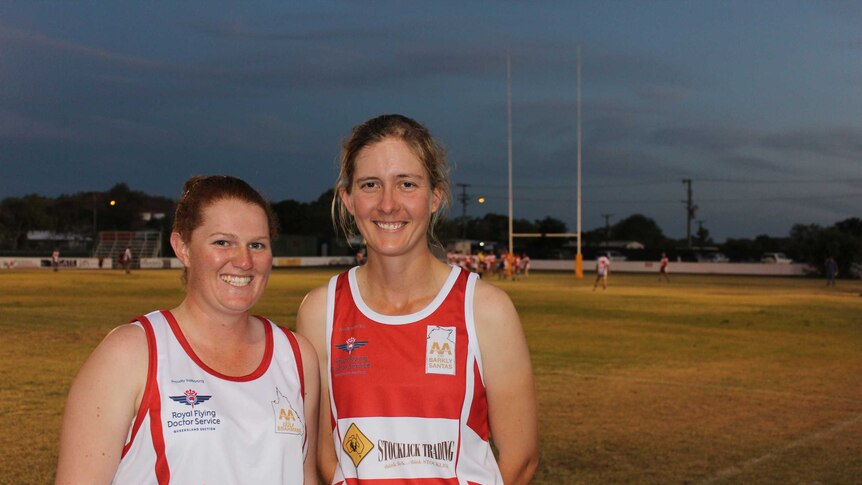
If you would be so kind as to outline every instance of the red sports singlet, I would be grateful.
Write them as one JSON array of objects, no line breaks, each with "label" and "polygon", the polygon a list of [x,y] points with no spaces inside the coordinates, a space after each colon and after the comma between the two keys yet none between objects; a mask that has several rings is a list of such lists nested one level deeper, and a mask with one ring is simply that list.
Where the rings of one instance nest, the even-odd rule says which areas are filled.
[{"label": "red sports singlet", "polygon": [[489,444],[489,427],[481,361],[473,317],[473,296],[477,275],[453,267],[448,279],[432,303],[416,313],[400,316],[389,316],[376,313],[362,301],[355,277],[356,267],[331,279],[327,303],[327,345],[333,437],[339,462],[333,484],[502,484],[500,473]]}]

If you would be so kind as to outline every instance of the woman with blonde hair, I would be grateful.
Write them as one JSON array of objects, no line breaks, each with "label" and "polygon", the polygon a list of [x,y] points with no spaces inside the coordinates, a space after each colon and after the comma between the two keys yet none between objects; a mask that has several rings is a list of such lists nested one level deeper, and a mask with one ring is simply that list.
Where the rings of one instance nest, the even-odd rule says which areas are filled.
[{"label": "woman with blonde hair", "polygon": [[[311,291],[299,309],[297,330],[311,341],[319,354],[321,387],[330,403],[320,406],[319,472],[328,484],[443,483],[528,484],[538,464],[536,403],[529,353],[518,315],[506,293],[478,279],[477,275],[439,261],[432,253],[433,227],[449,203],[450,187],[443,150],[422,124],[401,115],[381,115],[356,127],[343,145],[342,163],[333,201],[333,215],[348,237],[359,231],[368,250],[365,264],[333,277],[328,285]],[[499,452],[499,460],[494,458],[491,441]]]}]

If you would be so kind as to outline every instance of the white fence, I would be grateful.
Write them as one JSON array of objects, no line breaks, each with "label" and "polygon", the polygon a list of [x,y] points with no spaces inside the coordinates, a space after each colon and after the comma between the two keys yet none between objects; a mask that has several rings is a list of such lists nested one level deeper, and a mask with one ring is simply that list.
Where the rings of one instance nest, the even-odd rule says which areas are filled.
[{"label": "white fence", "polygon": [[[52,269],[51,257],[41,258],[30,258],[0,257],[0,269]],[[112,261],[107,258],[103,259],[100,267],[100,258],[60,258],[58,266],[62,269],[111,269],[112,265]]]},{"label": "white fence", "polygon": [[[789,276],[803,276],[813,271],[808,264],[720,263],[693,262],[671,262],[669,266],[669,274],[716,274],[739,275]],[[273,268],[336,266],[349,266],[355,264],[355,259],[349,255],[339,257],[277,257],[273,259]],[[51,269],[51,258],[0,258],[0,269]],[[103,258],[101,266],[98,258],[60,258],[60,269],[112,269],[112,262],[110,258]],[[634,273],[658,273],[658,262],[648,261],[612,261],[611,272]],[[570,260],[531,260],[531,269],[536,270],[563,271],[574,271],[574,262]],[[177,258],[142,258],[139,265],[143,269],[182,269],[182,265]],[[595,272],[595,260],[584,260],[585,272]]]},{"label": "white fence", "polygon": [[[796,263],[786,264],[747,263],[676,262],[670,262],[668,269],[669,274],[715,274],[738,275],[791,276],[802,276],[810,273],[813,269],[807,264]],[[658,261],[611,261],[611,272],[632,273],[658,273],[659,267]],[[574,271],[574,262],[570,260],[531,260],[531,269],[538,270],[567,271]],[[596,261],[592,260],[584,260],[584,272],[595,272]]]}]

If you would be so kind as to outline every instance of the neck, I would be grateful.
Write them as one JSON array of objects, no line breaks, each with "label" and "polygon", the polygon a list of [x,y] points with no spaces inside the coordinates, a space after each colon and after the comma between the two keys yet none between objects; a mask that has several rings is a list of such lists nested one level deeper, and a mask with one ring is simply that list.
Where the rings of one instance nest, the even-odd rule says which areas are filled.
[{"label": "neck", "polygon": [[201,305],[192,298],[187,297],[182,303],[171,311],[186,337],[197,341],[220,342],[226,345],[246,341],[251,330],[250,320],[248,312],[233,314],[226,314],[222,312],[216,312]]},{"label": "neck", "polygon": [[428,250],[424,255],[404,257],[376,257],[370,254],[367,264],[357,270],[357,278],[363,300],[377,312],[390,315],[409,314],[424,308],[437,294],[451,271],[450,267],[436,259]]}]

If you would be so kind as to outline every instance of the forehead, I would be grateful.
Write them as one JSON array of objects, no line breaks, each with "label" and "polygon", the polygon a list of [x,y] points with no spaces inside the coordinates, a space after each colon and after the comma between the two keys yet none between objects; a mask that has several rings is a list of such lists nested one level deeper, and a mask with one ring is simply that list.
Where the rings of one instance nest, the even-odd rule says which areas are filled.
[{"label": "forehead", "polygon": [[199,229],[204,228],[208,232],[216,231],[225,232],[262,231],[268,235],[268,222],[265,210],[256,204],[235,198],[216,200],[204,206],[201,212],[201,225]]},{"label": "forehead", "polygon": [[355,168],[354,177],[380,176],[389,175],[407,175],[426,176],[426,170],[420,159],[409,144],[400,138],[389,137],[363,148],[357,155],[355,162]]}]

